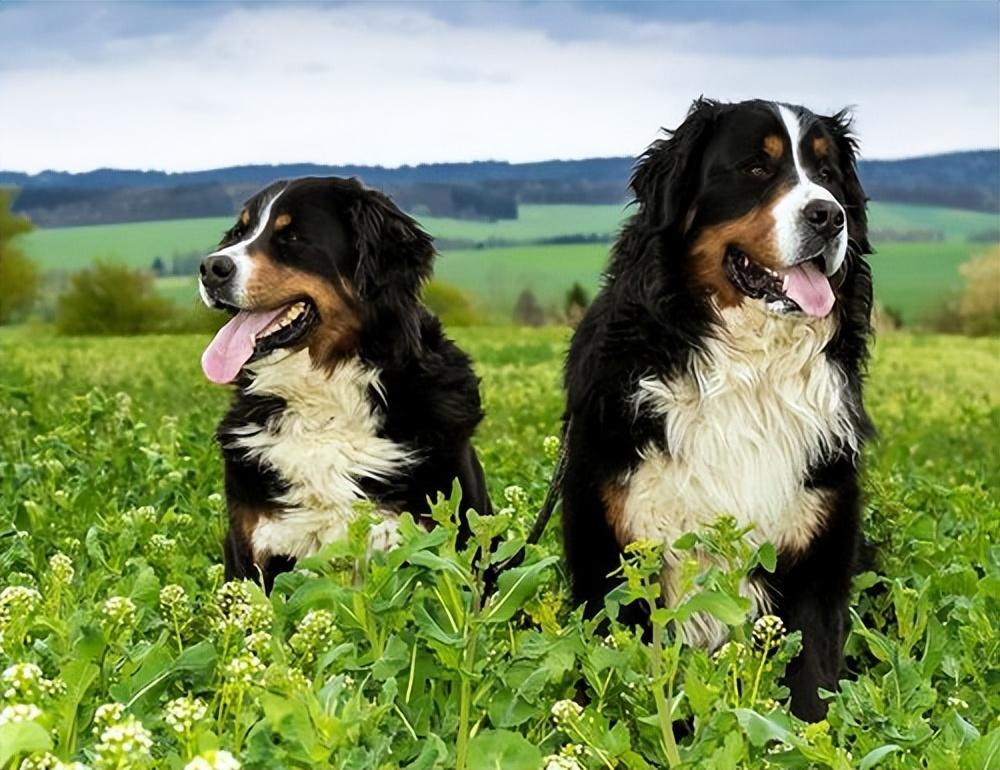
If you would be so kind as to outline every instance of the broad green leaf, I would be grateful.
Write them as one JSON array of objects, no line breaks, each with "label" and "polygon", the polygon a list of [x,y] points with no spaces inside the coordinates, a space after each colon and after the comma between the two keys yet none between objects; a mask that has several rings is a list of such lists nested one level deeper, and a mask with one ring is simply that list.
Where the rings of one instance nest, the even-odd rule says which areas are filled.
[{"label": "broad green leaf", "polygon": [[483,730],[469,742],[467,770],[539,770],[542,759],[542,754],[538,747],[525,739],[520,734],[504,730]]},{"label": "broad green leaf", "polygon": [[511,618],[538,589],[544,581],[546,569],[560,560],[558,556],[548,556],[530,565],[512,569],[501,574],[498,580],[498,589],[483,613],[482,619],[491,623],[505,622]]},{"label": "broad green leaf", "polygon": [[464,587],[471,583],[471,577],[466,569],[455,561],[443,557],[431,551],[419,551],[410,555],[408,559],[409,563],[424,567],[433,571],[439,571],[448,573],[456,577]]},{"label": "broad green leaf", "polygon": [[776,567],[777,559],[777,553],[775,547],[772,543],[768,542],[759,547],[757,557],[760,564],[768,573],[773,573]]},{"label": "broad green leaf", "polygon": [[721,591],[710,590],[700,592],[676,608],[677,618],[682,621],[699,612],[707,612],[728,625],[736,625],[744,622],[749,606],[749,600],[743,597],[734,597]]},{"label": "broad green leaf", "polygon": [[799,744],[799,739],[791,729],[787,716],[780,716],[776,713],[768,715],[762,715],[754,711],[746,709],[735,709],[733,712],[753,745],[760,747],[772,741],[782,741],[792,746]]},{"label": "broad green leaf", "polygon": [[993,770],[1000,767],[1000,727],[997,727],[974,743],[963,752],[960,766],[962,770]]},{"label": "broad green leaf", "polygon": [[857,770],[868,770],[874,767],[883,759],[893,753],[899,751],[903,751],[901,747],[895,744],[888,744],[868,752],[861,760]]},{"label": "broad green leaf", "polygon": [[0,725],[0,767],[5,767],[10,760],[19,755],[50,750],[52,746],[52,741],[47,729],[35,722],[14,722]]}]

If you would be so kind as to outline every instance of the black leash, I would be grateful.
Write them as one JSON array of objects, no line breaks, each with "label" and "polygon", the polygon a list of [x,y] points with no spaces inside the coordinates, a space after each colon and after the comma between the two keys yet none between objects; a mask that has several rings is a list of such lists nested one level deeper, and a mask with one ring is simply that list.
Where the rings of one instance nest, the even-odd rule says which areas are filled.
[{"label": "black leash", "polygon": [[563,427],[556,463],[543,504],[526,539],[525,544],[513,555],[502,563],[490,565],[484,573],[484,594],[489,597],[495,590],[499,576],[504,572],[518,566],[523,562],[527,546],[537,544],[540,540],[557,505],[561,496],[566,467],[567,445],[570,423],[568,418]]}]

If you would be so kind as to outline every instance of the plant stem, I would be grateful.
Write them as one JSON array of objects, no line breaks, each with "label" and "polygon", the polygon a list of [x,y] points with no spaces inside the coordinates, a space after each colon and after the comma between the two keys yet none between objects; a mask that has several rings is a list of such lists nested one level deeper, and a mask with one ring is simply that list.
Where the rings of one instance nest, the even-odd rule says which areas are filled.
[{"label": "plant stem", "polygon": [[653,623],[653,646],[651,663],[653,680],[653,693],[659,719],[664,750],[668,761],[668,767],[674,767],[680,765],[680,758],[673,732],[672,723],[671,705],[667,700],[664,693],[663,684],[660,680],[662,674],[663,634],[662,623]]},{"label": "plant stem", "polygon": [[472,589],[474,598],[471,617],[469,612],[464,613],[464,622],[466,638],[465,653],[463,657],[462,669],[458,672],[461,679],[460,694],[459,724],[456,748],[456,770],[465,770],[467,755],[470,710],[472,697],[471,688],[471,674],[475,664],[478,628],[476,622],[480,614],[482,602],[480,593],[477,588],[478,582],[478,575],[474,576]]},{"label": "plant stem", "polygon": [[760,663],[757,669],[751,693],[749,705],[752,709],[755,706],[759,690],[762,674],[767,661],[768,653],[772,639],[772,634],[768,631],[763,647]]},{"label": "plant stem", "polygon": [[[456,770],[465,770],[469,727],[469,718],[471,695],[471,682],[464,670],[459,672],[461,680],[460,695],[459,724],[456,751]],[[463,669],[469,661],[468,652],[470,648],[474,650],[474,644],[467,646],[466,655],[463,661]]]}]

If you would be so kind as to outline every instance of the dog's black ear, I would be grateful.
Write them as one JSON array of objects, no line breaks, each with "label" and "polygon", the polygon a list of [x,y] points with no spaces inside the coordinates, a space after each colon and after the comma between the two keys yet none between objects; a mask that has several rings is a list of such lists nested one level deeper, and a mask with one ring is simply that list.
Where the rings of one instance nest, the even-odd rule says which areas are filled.
[{"label": "dog's black ear", "polygon": [[832,116],[820,118],[823,124],[834,138],[839,160],[839,170],[842,177],[845,200],[845,205],[848,210],[848,234],[854,242],[853,247],[863,255],[870,254],[872,250],[868,240],[867,203],[868,199],[862,187],[857,171],[857,140],[853,133],[853,119],[849,108],[845,108]]},{"label": "dog's black ear", "polygon": [[871,318],[873,306],[872,273],[865,256],[873,252],[868,237],[867,198],[857,173],[857,140],[852,131],[852,117],[849,109],[845,108],[832,116],[819,118],[833,137],[837,152],[840,173],[843,180],[844,204],[848,214],[847,219],[849,242],[847,257],[849,268],[839,292],[850,297],[849,301],[840,303],[842,318],[835,340],[831,342],[831,348],[847,365],[849,371],[858,371],[867,357],[867,342],[871,329]]},{"label": "dog's black ear", "polygon": [[683,123],[666,138],[655,141],[638,160],[629,183],[641,211],[651,223],[666,227],[673,226],[686,216],[696,190],[699,160],[721,110],[719,102],[701,98],[693,103]]},{"label": "dog's black ear", "polygon": [[435,252],[432,239],[416,222],[404,213],[386,195],[363,187],[349,211],[357,259],[353,284],[365,318],[364,326],[371,334],[371,340],[380,340],[381,354],[394,356],[419,344],[420,334],[420,295],[423,285],[431,276]]}]

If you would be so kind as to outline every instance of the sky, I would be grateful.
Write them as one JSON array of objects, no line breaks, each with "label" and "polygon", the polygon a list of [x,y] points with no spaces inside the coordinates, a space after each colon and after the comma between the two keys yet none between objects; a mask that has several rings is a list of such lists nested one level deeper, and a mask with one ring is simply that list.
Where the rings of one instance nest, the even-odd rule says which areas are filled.
[{"label": "sky", "polygon": [[803,104],[822,114],[853,105],[864,158],[895,158],[964,149],[993,148],[1000,144],[1000,4],[992,0],[856,2],[413,2],[276,4],[261,2],[0,2],[0,169],[36,172],[45,169],[83,171],[100,167],[193,170],[252,163],[405,164],[493,159],[512,161],[638,155],[662,128],[679,125],[691,101],[701,95],[729,101],[758,97]]}]

